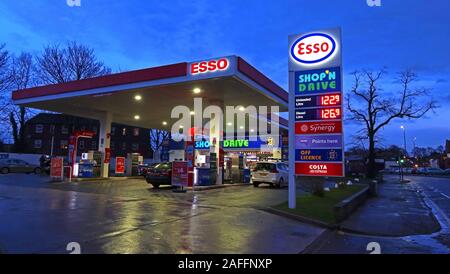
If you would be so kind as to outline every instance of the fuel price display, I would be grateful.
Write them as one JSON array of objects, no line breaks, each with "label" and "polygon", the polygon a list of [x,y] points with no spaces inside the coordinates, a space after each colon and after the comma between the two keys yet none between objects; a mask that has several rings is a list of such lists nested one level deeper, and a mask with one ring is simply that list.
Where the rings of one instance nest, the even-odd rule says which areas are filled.
[{"label": "fuel price display", "polygon": [[296,108],[297,107],[310,107],[331,106],[339,106],[342,104],[341,102],[342,97],[340,93],[335,93],[331,94],[316,95],[304,96],[296,96],[295,101]]},{"label": "fuel price display", "polygon": [[321,120],[328,120],[341,119],[342,117],[342,112],[340,107],[327,107],[323,108],[300,109],[296,110],[295,117],[296,121],[300,121]]}]

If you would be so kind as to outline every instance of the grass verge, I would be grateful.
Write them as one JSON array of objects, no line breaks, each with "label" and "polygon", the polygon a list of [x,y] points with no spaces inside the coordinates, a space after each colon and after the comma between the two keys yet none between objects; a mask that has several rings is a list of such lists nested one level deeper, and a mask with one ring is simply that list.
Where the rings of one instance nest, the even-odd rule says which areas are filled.
[{"label": "grass verge", "polygon": [[356,184],[341,188],[337,188],[325,193],[323,197],[314,196],[310,194],[303,196],[297,197],[297,209],[289,209],[287,202],[282,203],[272,207],[275,209],[287,212],[288,213],[308,218],[317,220],[331,225],[335,223],[335,219],[333,211],[333,207],[338,203],[348,197],[362,190],[366,186],[362,185],[356,185]]}]

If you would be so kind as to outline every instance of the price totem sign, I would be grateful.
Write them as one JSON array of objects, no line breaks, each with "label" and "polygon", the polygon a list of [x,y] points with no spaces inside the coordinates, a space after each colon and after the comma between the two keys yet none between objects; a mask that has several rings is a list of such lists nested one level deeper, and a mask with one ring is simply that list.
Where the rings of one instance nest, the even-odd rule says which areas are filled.
[{"label": "price totem sign", "polygon": [[315,176],[338,177],[344,176],[343,113],[343,105],[341,55],[342,50],[341,39],[341,32],[340,28],[336,28],[291,35],[288,40],[289,78],[289,157],[290,168],[289,204],[290,208],[295,208],[295,176]]}]

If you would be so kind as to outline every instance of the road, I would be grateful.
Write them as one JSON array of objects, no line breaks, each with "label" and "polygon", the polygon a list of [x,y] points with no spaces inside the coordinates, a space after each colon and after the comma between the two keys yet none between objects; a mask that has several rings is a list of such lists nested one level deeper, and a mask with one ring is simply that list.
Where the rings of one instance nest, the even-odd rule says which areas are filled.
[{"label": "road", "polygon": [[68,253],[65,248],[70,241],[80,243],[82,253],[298,253],[316,239],[324,230],[310,225],[301,223],[265,212],[262,208],[285,201],[287,196],[287,189],[277,189],[266,187],[237,186],[197,192],[175,193],[168,189],[154,190],[143,179],[118,180],[90,183],[48,183],[46,178],[34,175],[18,174],[9,174],[0,177],[0,253]]},{"label": "road", "polygon": [[[367,248],[370,242],[379,245],[381,253],[393,254],[414,253],[424,254],[437,253],[450,253],[450,223],[449,219],[450,209],[450,199],[446,196],[450,196],[450,178],[440,178],[417,176],[409,176],[410,184],[393,184],[385,187],[378,197],[368,201],[365,205],[356,211],[343,225],[343,230],[325,232],[305,253],[347,253],[366,254],[370,252]],[[358,223],[362,226],[360,230],[364,233],[357,233],[345,231],[346,225],[351,226]],[[377,231],[383,234],[391,234],[396,236],[378,236]],[[437,221],[437,229],[433,229],[433,220]],[[434,215],[431,221],[426,216],[430,214]],[[402,233],[411,235],[397,235]],[[423,231],[430,231],[424,234]]]},{"label": "road", "polygon": [[429,177],[419,176],[411,176],[406,178],[412,180],[413,183],[418,185],[423,191],[427,198],[431,200],[434,204],[435,208],[444,218],[446,222],[450,224],[450,178]]}]

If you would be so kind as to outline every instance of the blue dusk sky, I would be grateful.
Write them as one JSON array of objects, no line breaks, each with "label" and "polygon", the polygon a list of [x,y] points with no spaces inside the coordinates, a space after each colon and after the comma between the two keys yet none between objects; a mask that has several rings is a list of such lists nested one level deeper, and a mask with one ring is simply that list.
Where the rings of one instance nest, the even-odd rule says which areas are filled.
[{"label": "blue dusk sky", "polygon": [[[446,138],[450,139],[450,85],[449,81],[450,69],[450,1],[446,0],[381,0],[382,7],[369,7],[364,0],[267,1],[263,0],[216,1],[212,0],[201,1],[81,0],[81,7],[69,7],[64,0],[6,0],[0,2],[0,43],[6,43],[6,47],[13,53],[24,51],[39,53],[46,43],[64,43],[70,39],[93,47],[98,57],[114,70],[130,70],[166,64],[235,54],[241,56],[287,90],[287,35],[338,26],[342,28],[343,46],[344,92],[353,85],[349,73],[359,69],[378,69],[386,67],[388,74],[382,89],[394,95],[399,89],[393,82],[398,71],[410,68],[415,70],[421,80],[416,85],[432,88],[433,97],[440,102],[441,108],[419,121],[396,121],[383,130],[383,145],[402,144],[401,124],[406,125],[408,149],[412,148],[412,138],[417,137],[417,146],[434,146],[443,145]],[[347,143],[358,126],[350,124],[345,127]]]}]

